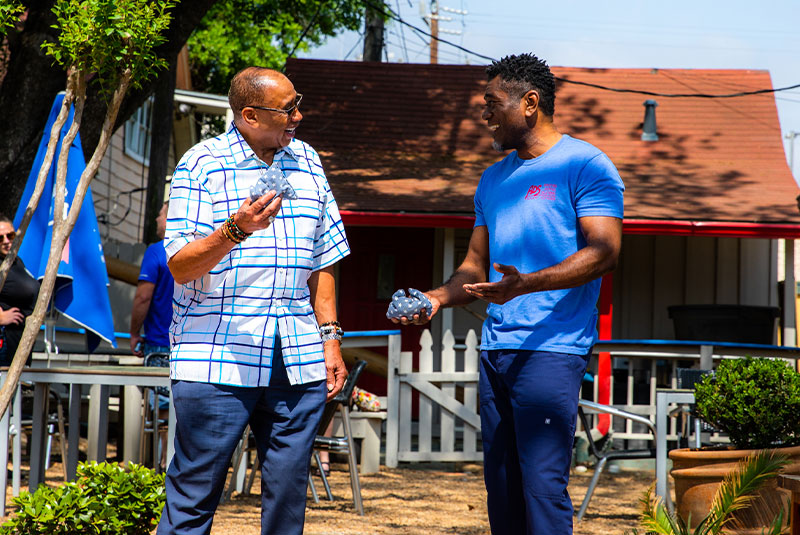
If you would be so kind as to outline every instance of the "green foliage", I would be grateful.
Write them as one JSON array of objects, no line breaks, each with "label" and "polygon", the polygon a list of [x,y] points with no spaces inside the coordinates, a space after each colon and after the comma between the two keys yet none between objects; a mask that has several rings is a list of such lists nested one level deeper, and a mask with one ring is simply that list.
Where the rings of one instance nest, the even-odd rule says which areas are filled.
[{"label": "green foliage", "polygon": [[219,94],[227,94],[231,77],[242,68],[253,65],[281,69],[287,58],[297,50],[307,51],[310,46],[321,44],[325,37],[331,36],[344,29],[358,29],[362,23],[364,8],[363,0],[219,0],[208,12],[188,41],[193,86],[196,90]]},{"label": "green foliage", "polygon": [[159,521],[165,500],[164,477],[145,467],[132,464],[127,469],[115,464],[90,462],[79,465],[76,480],[55,488],[40,486],[35,493],[24,492],[13,502],[20,510],[0,527],[0,534],[37,535],[41,534],[58,535],[90,534],[101,535],[148,535]]},{"label": "green foliage", "polygon": [[[710,512],[692,531],[678,515],[669,511],[661,499],[652,497],[652,485],[640,500],[643,506],[640,521],[645,534],[676,535],[715,535],[723,533],[724,529],[735,526],[737,520],[732,516],[735,511],[749,507],[755,494],[769,480],[777,475],[783,467],[790,463],[788,458],[773,451],[762,450],[740,461],[735,469],[726,476],[715,495]],[[765,533],[769,535],[780,535],[785,511],[781,510]],[[638,535],[639,531],[635,529],[630,533]]]},{"label": "green foliage", "polygon": [[800,443],[800,374],[791,368],[783,360],[757,358],[723,360],[713,376],[706,376],[700,384],[696,385],[696,400],[698,412],[703,419],[729,435],[731,440],[738,448],[749,449],[767,448],[778,444],[788,446]]},{"label": "green foliage", "polygon": [[0,35],[4,35],[8,28],[12,27],[19,19],[20,15],[24,12],[24,6],[12,0],[3,0],[0,4]]},{"label": "green foliage", "polygon": [[162,33],[170,24],[169,9],[175,5],[175,0],[58,0],[53,8],[58,23],[53,27],[61,30],[57,42],[46,42],[41,46],[60,65],[68,69],[73,68],[86,74],[95,73],[105,94],[110,94],[117,86],[123,72],[130,70],[131,86],[137,87],[158,69],[166,67],[166,61],[157,57],[153,49],[166,40]]}]

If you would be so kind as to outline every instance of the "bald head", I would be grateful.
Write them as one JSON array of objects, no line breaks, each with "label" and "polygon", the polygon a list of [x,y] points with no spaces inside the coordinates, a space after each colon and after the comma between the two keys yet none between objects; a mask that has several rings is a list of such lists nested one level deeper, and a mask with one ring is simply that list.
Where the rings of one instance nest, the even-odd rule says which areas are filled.
[{"label": "bald head", "polygon": [[237,120],[243,107],[250,105],[263,105],[264,95],[286,83],[291,84],[286,76],[276,70],[260,67],[247,67],[236,74],[232,80],[228,96],[229,104]]}]

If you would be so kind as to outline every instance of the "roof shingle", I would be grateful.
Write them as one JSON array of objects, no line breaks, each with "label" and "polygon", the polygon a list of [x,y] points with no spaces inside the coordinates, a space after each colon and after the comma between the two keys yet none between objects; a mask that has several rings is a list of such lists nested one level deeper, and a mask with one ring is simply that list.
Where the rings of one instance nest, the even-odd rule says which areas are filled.
[{"label": "roof shingle", "polygon": [[[480,117],[486,80],[482,66],[347,62],[292,59],[287,65],[287,73],[304,97],[299,137],[319,150],[333,190],[342,209],[375,212],[471,214],[473,194],[483,170],[502,156],[492,149],[489,133]],[[648,97],[640,94],[621,93],[558,82],[555,119],[558,130],[591,143],[610,155],[626,184],[626,218],[664,220],[725,221],[768,223],[800,223],[795,197],[800,193],[786,162],[773,93],[724,99]],[[747,70],[599,69],[554,67],[555,76],[607,86],[667,93],[732,93],[773,87],[768,72]],[[643,102],[648,98],[657,99],[658,142],[640,141],[644,111]]]}]

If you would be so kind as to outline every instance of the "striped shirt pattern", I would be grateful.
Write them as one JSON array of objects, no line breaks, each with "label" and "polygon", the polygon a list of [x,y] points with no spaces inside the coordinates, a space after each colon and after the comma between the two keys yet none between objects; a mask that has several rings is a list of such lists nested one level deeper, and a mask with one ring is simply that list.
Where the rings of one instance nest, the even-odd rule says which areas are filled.
[{"label": "striped shirt pattern", "polygon": [[[317,154],[309,145],[296,139],[273,156],[298,196],[297,200],[284,200],[274,223],[235,246],[206,276],[183,285],[175,285],[171,333],[170,375],[172,379],[251,387],[269,385],[275,337],[279,335],[283,357],[291,384],[301,384],[325,379],[326,373],[319,330],[311,304],[307,281],[312,272],[331,265],[349,254],[349,247],[339,212]],[[168,259],[192,241],[209,235],[237,210],[248,196],[250,188],[269,166],[258,158],[232,123],[226,133],[197,145],[188,151],[180,161],[172,177],[165,245]]]}]

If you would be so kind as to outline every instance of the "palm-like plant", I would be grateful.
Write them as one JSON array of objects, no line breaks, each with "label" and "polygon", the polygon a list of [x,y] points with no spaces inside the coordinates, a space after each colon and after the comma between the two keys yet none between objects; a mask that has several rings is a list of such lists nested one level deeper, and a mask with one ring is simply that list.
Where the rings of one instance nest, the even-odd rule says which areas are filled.
[{"label": "palm-like plant", "polygon": [[[675,535],[715,535],[724,533],[723,529],[736,526],[737,522],[733,512],[749,507],[754,497],[767,481],[777,476],[781,469],[790,462],[788,458],[771,450],[761,450],[739,462],[736,468],[727,475],[716,492],[709,514],[692,530],[688,527],[691,519],[686,522],[675,513],[669,511],[661,499],[653,496],[653,486],[648,489],[640,501],[643,507],[641,515],[641,525],[645,534]],[[764,535],[780,535],[783,523],[784,512],[782,508]],[[639,531],[634,529],[631,535],[638,535]]]}]

